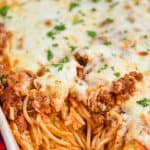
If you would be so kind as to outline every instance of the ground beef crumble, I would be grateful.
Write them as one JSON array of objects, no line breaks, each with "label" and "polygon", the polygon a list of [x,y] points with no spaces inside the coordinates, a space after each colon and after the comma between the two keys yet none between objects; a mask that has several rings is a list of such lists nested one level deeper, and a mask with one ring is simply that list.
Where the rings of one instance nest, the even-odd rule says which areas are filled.
[{"label": "ground beef crumble", "polygon": [[143,79],[143,75],[140,73],[135,72],[131,72],[127,74],[121,78],[117,80],[112,82],[112,84],[111,88],[103,87],[105,86],[100,86],[100,88],[95,92],[90,95],[92,95],[89,100],[90,102],[90,103],[89,107],[91,111],[96,113],[108,111],[117,104],[119,104],[123,102],[124,101],[128,100],[134,93],[136,89],[136,83],[137,81],[141,81]]}]

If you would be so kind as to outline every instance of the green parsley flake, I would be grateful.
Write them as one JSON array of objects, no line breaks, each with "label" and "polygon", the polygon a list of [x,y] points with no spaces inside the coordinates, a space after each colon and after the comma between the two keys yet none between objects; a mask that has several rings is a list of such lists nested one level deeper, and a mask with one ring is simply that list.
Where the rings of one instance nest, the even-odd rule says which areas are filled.
[{"label": "green parsley flake", "polygon": [[95,3],[102,1],[100,0],[90,0]]},{"label": "green parsley flake", "polygon": [[54,67],[57,68],[57,71],[61,71],[63,68],[63,64],[61,63],[57,64],[53,64]]},{"label": "green parsley flake", "polygon": [[91,10],[92,12],[96,12],[96,8],[92,8]]},{"label": "green parsley flake", "polygon": [[100,68],[99,68],[97,72],[100,73],[109,67],[108,66],[107,64],[104,64],[104,66]]},{"label": "green parsley flake", "polygon": [[110,3],[111,2],[114,0],[105,0]]},{"label": "green parsley flake", "polygon": [[97,35],[98,34],[94,31],[87,31],[87,35],[92,38],[95,38]]},{"label": "green parsley flake", "polygon": [[79,6],[79,4],[75,2],[71,2],[69,6],[69,11],[71,11],[77,7]]},{"label": "green parsley flake", "polygon": [[114,76],[119,77],[121,76],[120,72],[116,72],[115,71]]},{"label": "green parsley flake", "polygon": [[10,6],[6,5],[0,8],[0,16],[3,16],[1,17],[6,18],[8,13],[9,7]]},{"label": "green parsley flake", "polygon": [[105,40],[104,45],[108,46],[112,45],[112,42],[110,41],[106,41]]},{"label": "green parsley flake", "polygon": [[84,22],[84,20],[82,19],[75,18],[73,21],[73,25],[76,25]]},{"label": "green parsley flake", "polygon": [[109,22],[109,24],[114,22],[114,19],[110,18],[107,18],[106,20],[108,24]]},{"label": "green parsley flake", "polygon": [[57,31],[64,31],[66,28],[64,24],[59,24],[61,25],[57,25],[53,28]]},{"label": "green parsley flake", "polygon": [[51,50],[47,50],[47,57],[48,61],[52,59],[53,58],[53,54]]},{"label": "green parsley flake", "polygon": [[136,103],[144,107],[146,107],[150,105],[150,98],[144,98],[142,99],[137,101]]},{"label": "green parsley flake", "polygon": [[3,74],[0,78],[0,82],[3,84],[6,84],[7,80],[5,76]]},{"label": "green parsley flake", "polygon": [[77,47],[72,45],[69,46],[69,47],[72,53],[73,52],[75,51]]},{"label": "green parsley flake", "polygon": [[121,73],[116,71],[114,66],[112,66],[111,69],[113,71],[113,75],[116,77],[120,77],[121,75]]},{"label": "green parsley flake", "polygon": [[52,47],[58,47],[60,45],[58,43],[54,43],[53,45],[52,43]]},{"label": "green parsley flake", "polygon": [[110,3],[110,8],[112,8],[116,7],[119,3],[120,2],[115,2],[111,4]]},{"label": "green parsley flake", "polygon": [[59,63],[55,64],[52,65],[57,69],[57,71],[61,71],[63,68],[64,64],[69,62],[70,60],[68,56],[66,56],[60,60]]},{"label": "green parsley flake", "polygon": [[64,24],[59,24],[61,25],[56,25],[52,30],[47,33],[47,36],[52,39],[54,40],[55,39],[55,35],[56,35],[65,30],[66,28]]},{"label": "green parsley flake", "polygon": [[56,32],[52,31],[49,31],[47,34],[48,37],[52,39],[55,39]]},{"label": "green parsley flake", "polygon": [[70,61],[68,60],[70,60],[68,56],[65,56],[64,58],[60,60],[60,63],[66,63]]}]

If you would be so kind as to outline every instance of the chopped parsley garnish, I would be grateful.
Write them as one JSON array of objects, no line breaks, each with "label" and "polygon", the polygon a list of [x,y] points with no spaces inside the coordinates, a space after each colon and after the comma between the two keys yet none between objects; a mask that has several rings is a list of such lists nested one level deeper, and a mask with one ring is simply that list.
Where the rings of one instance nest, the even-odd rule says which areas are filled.
[{"label": "chopped parsley garnish", "polygon": [[87,31],[87,35],[92,38],[95,38],[97,35],[98,34],[94,31]]},{"label": "chopped parsley garnish", "polygon": [[77,7],[79,6],[79,4],[75,2],[71,2],[69,6],[69,11],[71,11]]},{"label": "chopped parsley garnish", "polygon": [[57,63],[59,64],[53,64],[53,66],[57,68],[57,71],[61,71],[63,68],[63,64],[61,63]]},{"label": "chopped parsley garnish", "polygon": [[53,45],[52,43],[52,47],[58,47],[60,45],[58,43],[54,43]]},{"label": "chopped parsley garnish", "polygon": [[120,2],[115,2],[111,4],[110,3],[110,8],[112,8],[116,7],[119,3]]},{"label": "chopped parsley garnish", "polygon": [[91,10],[92,12],[96,12],[96,8],[92,8]]},{"label": "chopped parsley garnish", "polygon": [[109,46],[113,43],[110,41],[106,41],[105,40],[104,45]]},{"label": "chopped parsley garnish", "polygon": [[70,60],[68,56],[66,56],[60,60],[59,63],[55,64],[52,65],[56,68],[57,68],[57,71],[61,71],[63,68],[64,64],[69,62]]},{"label": "chopped parsley garnish", "polygon": [[146,107],[150,105],[150,98],[144,98],[142,99],[137,101],[136,103],[144,107]]},{"label": "chopped parsley garnish", "polygon": [[47,36],[51,38],[51,39],[55,39],[55,34],[57,33],[53,31],[49,31],[47,34]]},{"label": "chopped parsley garnish", "polygon": [[114,76],[119,77],[121,76],[120,72],[116,72],[115,71]]},{"label": "chopped parsley garnish", "polygon": [[120,77],[121,75],[121,73],[117,71],[116,71],[114,66],[112,66],[111,69],[113,71],[113,75],[116,77]]},{"label": "chopped parsley garnish", "polygon": [[0,16],[3,16],[1,17],[6,18],[8,14],[9,7],[10,6],[6,5],[0,8]]},{"label": "chopped parsley garnish", "polygon": [[47,52],[47,59],[48,61],[52,59],[53,58],[53,54],[51,50],[48,49]]},{"label": "chopped parsley garnish", "polygon": [[89,50],[89,46],[84,46],[83,49],[87,50],[88,48]]},{"label": "chopped parsley garnish", "polygon": [[109,24],[114,22],[114,19],[110,18],[107,18],[106,20],[108,24],[109,22]]},{"label": "chopped parsley garnish", "polygon": [[96,3],[102,0],[91,0],[91,1]]},{"label": "chopped parsley garnish", "polygon": [[56,35],[61,32],[65,30],[66,28],[64,24],[59,24],[61,25],[56,25],[52,30],[47,33],[47,36],[51,38],[51,39],[55,39],[55,35]]},{"label": "chopped parsley garnish", "polygon": [[3,84],[6,84],[7,80],[5,76],[3,74],[0,78],[0,82]]},{"label": "chopped parsley garnish", "polygon": [[74,25],[79,24],[84,22],[84,20],[82,19],[74,18],[73,23]]},{"label": "chopped parsley garnish", "polygon": [[70,39],[66,36],[62,37],[66,40]]},{"label": "chopped parsley garnish", "polygon": [[146,39],[148,38],[148,35],[146,35],[142,36]]},{"label": "chopped parsley garnish", "polygon": [[103,21],[102,22],[100,25],[100,27],[104,27],[105,26],[113,23],[114,21],[115,20],[111,18],[107,18]]},{"label": "chopped parsley garnish", "polygon": [[72,53],[73,52],[75,51],[77,47],[72,45],[69,46],[69,47]]},{"label": "chopped parsley garnish", "polygon": [[45,71],[47,72],[50,72],[50,69],[48,68],[47,67]]},{"label": "chopped parsley garnish", "polygon": [[66,63],[70,61],[68,60],[70,60],[68,56],[65,56],[64,58],[60,60],[60,63]]},{"label": "chopped parsley garnish", "polygon": [[57,31],[64,31],[66,28],[64,24],[59,24],[61,25],[57,25],[53,28]]},{"label": "chopped parsley garnish", "polygon": [[107,64],[103,64],[105,65],[103,66],[100,68],[99,68],[97,72],[100,73],[109,67],[108,66]]},{"label": "chopped parsley garnish", "polygon": [[111,2],[114,0],[105,0],[110,3]]}]

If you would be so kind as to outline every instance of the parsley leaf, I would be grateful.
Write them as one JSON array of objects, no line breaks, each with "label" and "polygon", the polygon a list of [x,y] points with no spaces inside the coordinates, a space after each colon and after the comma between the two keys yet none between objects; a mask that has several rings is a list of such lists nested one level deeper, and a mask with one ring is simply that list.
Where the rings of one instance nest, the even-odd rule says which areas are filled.
[{"label": "parsley leaf", "polygon": [[6,5],[0,8],[0,16],[3,16],[1,17],[6,18],[8,13],[9,7],[10,6]]},{"label": "parsley leaf", "polygon": [[57,25],[53,28],[57,31],[64,31],[66,28],[64,24],[59,24],[61,25]]},{"label": "parsley leaf", "polygon": [[65,30],[66,28],[64,24],[59,24],[61,25],[56,25],[52,30],[47,33],[47,36],[52,39],[54,40],[55,39],[55,35],[56,35],[61,32]]},{"label": "parsley leaf", "polygon": [[69,46],[69,47],[72,53],[73,52],[75,51],[77,47],[72,45]]},{"label": "parsley leaf", "polygon": [[114,19],[110,18],[107,18],[106,20],[108,24],[109,22],[109,24],[114,22]]},{"label": "parsley leaf", "polygon": [[54,43],[53,45],[52,43],[52,47],[58,47],[60,45],[58,43]]},{"label": "parsley leaf", "polygon": [[97,72],[100,73],[109,67],[108,66],[107,64],[104,64],[104,66],[100,68],[99,68]]},{"label": "parsley leaf", "polygon": [[52,59],[53,58],[53,54],[51,50],[47,50],[47,57],[48,61]]},{"label": "parsley leaf", "polygon": [[94,31],[87,31],[87,35],[92,38],[95,38],[97,35],[98,34]]},{"label": "parsley leaf", "polygon": [[0,78],[0,82],[3,84],[6,84],[7,80],[5,76],[3,74]]},{"label": "parsley leaf", "polygon": [[73,25],[79,24],[84,22],[84,20],[82,19],[75,18],[73,21]]},{"label": "parsley leaf", "polygon": [[150,105],[150,98],[144,98],[142,99],[137,101],[136,103],[144,107],[146,107]]},{"label": "parsley leaf", "polygon": [[57,68],[57,71],[61,71],[63,69],[64,63],[68,63],[70,60],[68,56],[66,56],[60,60],[59,63],[55,64],[52,65]]},{"label": "parsley leaf", "polygon": [[71,11],[75,8],[79,6],[79,4],[75,2],[71,2],[69,6],[69,11]]},{"label": "parsley leaf", "polygon": [[47,33],[47,36],[51,38],[51,39],[55,39],[55,36],[56,32],[50,31]]},{"label": "parsley leaf", "polygon": [[93,0],[91,1],[96,3],[100,1],[101,0]]},{"label": "parsley leaf", "polygon": [[104,45],[109,46],[113,43],[110,41],[106,41],[105,40]]},{"label": "parsley leaf", "polygon": [[121,76],[120,72],[114,72],[114,76],[119,77]]},{"label": "parsley leaf", "polygon": [[111,4],[110,7],[111,8],[112,8],[116,7],[119,3],[120,2],[115,2]]},{"label": "parsley leaf", "polygon": [[113,75],[116,77],[120,77],[121,75],[121,73],[116,71],[114,66],[112,66],[111,69],[113,71]]},{"label": "parsley leaf", "polygon": [[53,66],[57,68],[57,71],[61,71],[63,68],[63,64],[61,63],[57,63],[59,64],[53,64]]},{"label": "parsley leaf", "polygon": [[68,60],[70,60],[68,56],[65,56],[64,58],[60,60],[60,63],[66,63],[70,61]]}]

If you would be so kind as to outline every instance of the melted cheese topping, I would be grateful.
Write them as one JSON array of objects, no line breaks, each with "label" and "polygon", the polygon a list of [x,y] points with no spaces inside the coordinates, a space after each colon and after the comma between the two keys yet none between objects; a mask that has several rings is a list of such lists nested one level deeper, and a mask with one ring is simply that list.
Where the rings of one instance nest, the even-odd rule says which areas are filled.
[{"label": "melted cheese topping", "polygon": [[[131,124],[131,130],[127,135],[127,139],[135,138],[143,142],[150,149],[150,136],[140,115],[145,114],[150,123],[149,110],[150,106],[143,107],[135,102],[145,97],[150,98],[150,79],[148,79],[150,70],[150,30],[149,26],[150,18],[150,0],[144,0],[134,1],[126,0],[116,0],[111,2],[103,0],[96,3],[91,0],[39,0],[16,0],[10,7],[8,13],[8,17],[0,17],[0,21],[5,23],[7,29],[11,31],[13,35],[11,43],[11,48],[8,54],[10,57],[13,68],[19,70],[23,68],[31,71],[36,72],[43,66],[47,71],[39,80],[42,86],[42,90],[45,90],[47,86],[51,86],[55,90],[61,91],[55,101],[59,107],[55,109],[59,110],[70,88],[74,88],[78,92],[86,99],[86,91],[89,87],[105,83],[109,83],[128,72],[133,71],[139,71],[143,73],[145,80],[141,85],[139,85],[137,93],[122,107],[125,112],[125,116],[128,125]],[[73,55],[78,52],[88,55],[91,61],[85,68],[87,71],[90,70],[88,74],[86,74],[85,80],[79,79],[76,69],[78,63]],[[67,56],[70,60],[65,63],[60,64],[60,61]],[[55,31],[55,26],[64,25],[60,31]],[[77,6],[70,6],[73,2],[77,3]],[[52,52],[52,56],[48,56],[48,51]],[[50,31],[55,34],[47,36]],[[140,52],[145,52],[147,55],[141,55]],[[55,82],[60,83],[58,86]],[[47,57],[53,57],[50,59]]]}]

